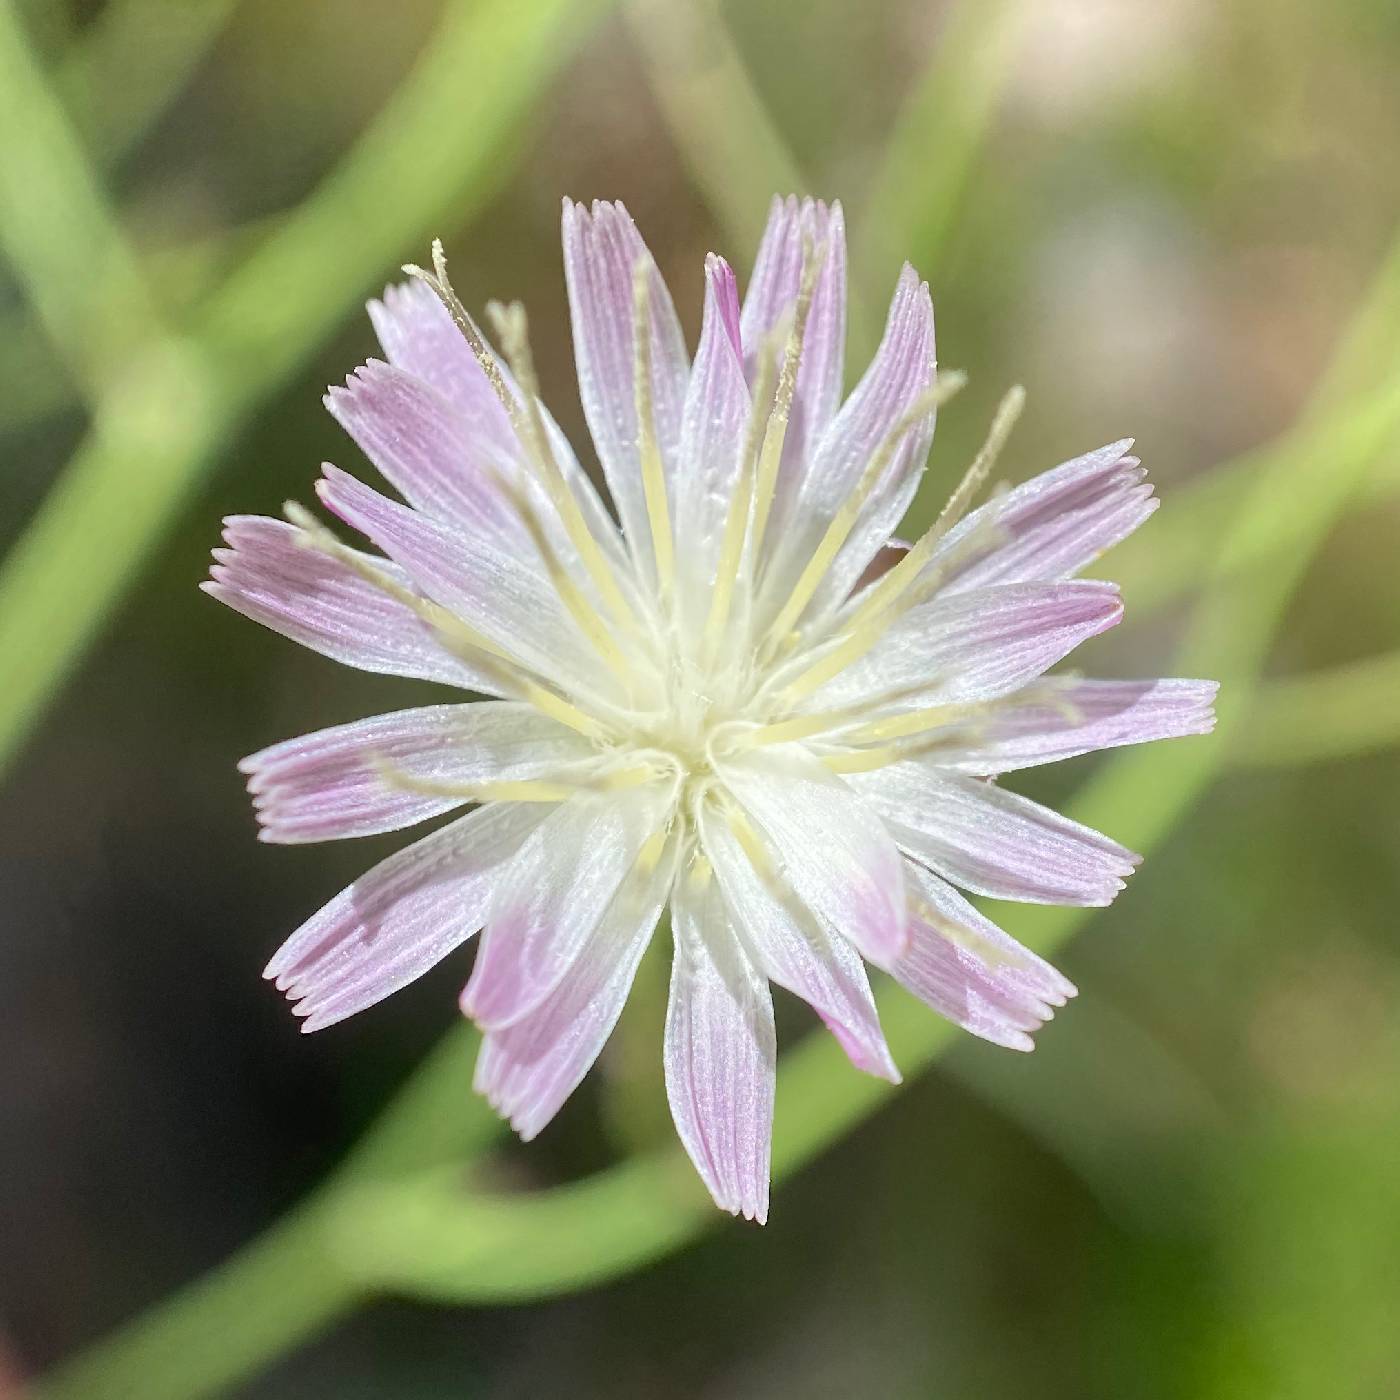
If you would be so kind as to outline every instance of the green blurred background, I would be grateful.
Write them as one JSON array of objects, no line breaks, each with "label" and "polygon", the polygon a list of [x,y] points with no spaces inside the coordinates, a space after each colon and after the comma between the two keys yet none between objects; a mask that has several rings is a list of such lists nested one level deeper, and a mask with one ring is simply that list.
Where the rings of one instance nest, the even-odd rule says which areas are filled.
[{"label": "green blurred background", "polygon": [[[932,281],[943,365],[969,370],[972,385],[941,418],[922,519],[961,472],[1007,384],[1025,383],[1030,404],[1002,465],[1013,481],[1115,437],[1135,433],[1165,508],[1121,557],[1129,620],[1081,656],[1099,674],[1170,673],[1179,649],[1239,671],[1239,712],[1222,741],[1125,769],[1118,837],[1193,763],[1210,769],[1114,908],[1087,918],[1058,958],[1082,993],[1025,1058],[964,1038],[837,1144],[779,1184],[766,1230],[706,1217],[703,1238],[624,1277],[555,1299],[467,1309],[385,1296],[230,1389],[248,1397],[1065,1397],[1362,1400],[1400,1395],[1400,661],[1399,261],[1400,7],[1392,0],[733,0],[477,0],[374,5],[331,0],[0,0],[0,546],[11,552],[0,574],[0,1224],[0,1396],[140,1312],[256,1234],[328,1172],[453,1021],[462,957],[352,1022],[306,1040],[258,971],[283,934],[396,841],[288,849],[259,846],[234,760],[276,738],[420,700],[411,685],[344,671],[222,611],[196,591],[223,516],[305,496],[321,459],[362,466],[318,397],[376,348],[360,305],[440,233],[464,301],[523,297],[551,406],[582,447],[557,239],[560,196],[623,198],[643,228],[694,337],[707,249],[746,271],[775,186],[845,201],[857,298],[849,376],[868,350],[902,257]],[[661,1092],[640,1025],[626,1023],[608,1059],[537,1144],[500,1147],[487,1175],[503,1191],[559,1183],[605,1166],[656,1121]],[[1274,587],[1279,621],[1235,656],[1231,609]],[[1058,802],[1097,771],[1086,759],[1019,785]],[[1266,680],[1246,702],[1254,646]],[[809,1025],[784,1005],[790,1042]]]}]

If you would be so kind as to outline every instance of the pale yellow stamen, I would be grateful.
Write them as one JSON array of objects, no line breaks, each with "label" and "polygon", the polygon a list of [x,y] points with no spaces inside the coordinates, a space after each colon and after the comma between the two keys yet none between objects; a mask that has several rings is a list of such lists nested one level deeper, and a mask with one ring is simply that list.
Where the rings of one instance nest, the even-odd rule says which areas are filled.
[{"label": "pale yellow stamen", "polygon": [[650,263],[642,257],[633,267],[634,396],[638,430],[638,445],[643,485],[659,587],[663,605],[669,600],[674,586],[674,544],[667,500],[663,466],[654,417],[654,383],[652,369]]},{"label": "pale yellow stamen", "polygon": [[777,351],[774,337],[766,337],[761,344],[750,415],[723,534],[711,603],[703,639],[704,654],[714,656],[721,633],[728,619],[733,593],[740,571],[754,485],[753,465],[765,425],[772,410],[770,398],[774,390]]},{"label": "pale yellow stamen", "polygon": [[765,844],[742,809],[725,792],[721,796],[725,818],[733,834],[756,871],[766,880],[772,880],[776,873],[772,859]]},{"label": "pale yellow stamen", "polygon": [[554,780],[509,780],[471,784],[464,784],[418,776],[407,772],[382,756],[374,755],[369,759],[375,771],[387,785],[396,789],[431,796],[453,797],[466,801],[560,802],[584,792],[612,792],[645,785],[662,776],[654,766],[646,764],[609,772],[568,774]]},{"label": "pale yellow stamen", "polygon": [[816,286],[827,252],[825,243],[818,249],[804,238],[803,260],[800,283],[774,401],[760,452],[754,498],[752,534],[752,557],[758,558],[773,500],[800,367],[807,322]]},{"label": "pale yellow stamen", "polygon": [[886,766],[906,756],[902,750],[892,745],[871,749],[855,750],[850,752],[824,755],[822,760],[827,768],[836,773],[856,773],[873,771]]},{"label": "pale yellow stamen", "polygon": [[737,746],[760,746],[799,740],[849,724],[861,715],[860,709],[846,709],[801,715],[742,731],[735,736]]},{"label": "pale yellow stamen", "polygon": [[986,705],[973,703],[939,705],[918,709],[899,715],[869,723],[843,737],[847,742],[872,742],[905,737],[944,727],[985,711]]},{"label": "pale yellow stamen", "polygon": [[990,968],[1012,968],[1019,965],[1019,960],[979,931],[953,921],[920,898],[912,897],[910,901],[910,911],[950,941],[970,952]]},{"label": "pale yellow stamen", "polygon": [[549,445],[539,408],[538,385],[530,358],[522,310],[513,318],[512,335],[517,333],[523,343],[507,348],[516,350],[525,374],[516,371],[525,405],[511,391],[485,338],[458,298],[448,277],[445,256],[439,239],[432,244],[434,273],[408,263],[402,270],[426,284],[445,306],[464,338],[507,415],[516,436],[539,477],[577,553],[614,616],[621,621],[629,620],[632,614],[612,570],[593,535]]},{"label": "pale yellow stamen", "polygon": [[712,877],[712,866],[708,859],[702,854],[697,852],[692,859],[687,873],[687,877],[692,890],[698,893],[704,890],[708,885]]},{"label": "pale yellow stamen", "polygon": [[932,387],[921,395],[886,436],[850,494],[839,508],[770,629],[769,649],[785,638],[817,590],[857,522],[861,512],[881,481],[890,462],[904,437],[966,385],[966,375],[956,371],[938,377]]},{"label": "pale yellow stamen", "polygon": [[[854,614],[843,622],[839,643],[786,687],[782,695],[793,704],[821,686],[869,652],[901,614],[934,589],[943,573],[923,574],[934,549],[961,517],[990,470],[1024,403],[1024,391],[1017,385],[1004,397],[982,449],[936,522],[892,569],[872,586]],[[975,547],[975,539],[964,542],[964,551]],[[988,521],[988,530],[995,530],[995,521]]]},{"label": "pale yellow stamen", "polygon": [[1025,393],[1021,386],[1014,386],[1003,398],[981,449],[936,521],[889,572],[873,586],[848,625],[852,630],[859,629],[870,619],[888,608],[913,585],[937,546],[962,517],[980,487],[990,473],[1024,405]]},{"label": "pale yellow stamen", "polygon": [[363,555],[341,542],[335,534],[298,502],[284,502],[284,515],[300,532],[298,543],[333,557],[384,594],[405,606],[441,636],[451,647],[496,680],[506,693],[517,695],[535,708],[589,738],[600,739],[609,735],[606,727],[525,674],[525,665],[446,608],[406,588]]},{"label": "pale yellow stamen", "polygon": [[436,796],[480,803],[495,801],[550,803],[566,801],[583,789],[572,784],[533,780],[490,782],[471,785],[459,784],[412,775],[379,756],[371,756],[370,763],[385,785],[396,790],[427,796]]},{"label": "pale yellow stamen", "polygon": [[[558,556],[526,492],[508,487],[509,494],[561,600],[595,649],[625,683],[630,675],[627,661],[602,619]],[[506,307],[494,302],[487,306],[509,362],[528,404],[525,420],[537,463],[553,462],[541,419],[525,311],[518,302]],[[546,485],[551,476],[548,467],[543,467],[541,483]],[[559,475],[556,462],[554,475]]]},{"label": "pale yellow stamen", "polygon": [[658,867],[665,850],[669,832],[668,824],[664,823],[643,844],[636,861],[637,873],[644,876],[650,874]]}]

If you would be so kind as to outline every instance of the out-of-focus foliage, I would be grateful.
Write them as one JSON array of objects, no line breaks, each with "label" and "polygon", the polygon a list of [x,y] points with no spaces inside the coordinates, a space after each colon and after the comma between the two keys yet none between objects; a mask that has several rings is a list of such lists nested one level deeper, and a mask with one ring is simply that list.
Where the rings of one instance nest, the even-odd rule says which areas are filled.
[{"label": "out-of-focus foliage", "polygon": [[[1235,718],[1215,782],[1109,911],[1094,915],[1060,957],[1082,992],[1027,1059],[967,1041],[780,1187],[763,1233],[615,1190],[604,1242],[543,1217],[522,1275],[652,1227],[709,1234],[627,1279],[491,1311],[381,1302],[234,1389],[243,1396],[997,1396],[1375,1400],[1400,1392],[1400,1031],[1399,850],[1400,450],[1395,424],[1400,258],[1376,281],[1400,222],[1400,22],[1387,0],[1012,0],[852,5],[840,0],[464,0],[371,6],[332,0],[0,0],[0,547],[0,738],[12,757],[0,817],[1,1327],[19,1372],[41,1371],[219,1261],[322,1179],[453,1021],[459,960],[347,1026],[305,1041],[256,973],[283,933],[366,864],[366,850],[259,847],[231,760],[281,736],[413,701],[401,685],[341,671],[217,610],[194,590],[221,516],[304,495],[322,457],[357,463],[318,394],[375,349],[357,303],[442,233],[463,299],[525,298],[547,394],[579,443],[557,236],[559,196],[623,198],[640,221],[694,334],[707,248],[746,266],[771,184],[789,180],[846,202],[860,293],[854,338],[866,349],[903,256],[933,281],[943,364],[969,370],[973,385],[942,417],[920,519],[937,509],[1009,381],[1024,382],[1031,402],[1003,465],[1014,478],[1131,431],[1165,508],[1105,574],[1127,579],[1128,622],[1083,657],[1100,674],[1159,674],[1182,640],[1219,658],[1267,642],[1265,688]],[[656,1130],[659,1088],[642,1051],[655,1027],[625,1022],[604,1070],[527,1153],[504,1146],[470,1174],[472,1190],[517,1198],[605,1167]],[[470,1102],[466,1045],[455,1041],[354,1167],[365,1184],[462,1158],[492,1131]],[[247,1273],[266,1315],[185,1357],[192,1378],[223,1345],[230,1377],[286,1349],[297,1311],[335,1316],[308,1233]],[[1121,822],[1150,830],[1178,777],[1170,757],[1110,796]],[[1326,531],[1273,635],[1247,636],[1248,611]],[[792,1085],[792,1120],[849,1092],[836,1071]],[[1034,775],[1024,790],[1062,799],[1097,771],[1090,761]],[[1312,405],[1292,455],[1266,446]],[[1348,325],[1352,354],[1316,393]],[[104,1392],[99,1367],[63,1393],[102,1396]],[[1287,489],[1251,497],[1258,465]],[[1329,483],[1356,492],[1334,525]],[[1221,576],[1227,547],[1250,567]]]}]

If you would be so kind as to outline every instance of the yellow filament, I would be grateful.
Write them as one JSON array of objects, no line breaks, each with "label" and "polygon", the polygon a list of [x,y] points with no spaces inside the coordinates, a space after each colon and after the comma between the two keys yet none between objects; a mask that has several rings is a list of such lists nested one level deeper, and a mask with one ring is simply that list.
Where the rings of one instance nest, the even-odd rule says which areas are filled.
[{"label": "yellow filament", "polygon": [[776,872],[767,848],[745,814],[726,794],[722,799],[725,810],[725,817],[732,832],[757,872],[765,879],[772,879]]},{"label": "yellow filament", "polygon": [[1023,386],[1014,385],[1003,397],[995,414],[986,439],[971,465],[932,527],[941,536],[957,524],[992,470],[1024,407],[1026,395]]},{"label": "yellow filament", "polygon": [[664,822],[645,842],[638,855],[636,863],[638,873],[644,876],[649,874],[657,868],[664,853],[668,834],[668,827]]},{"label": "yellow filament", "polygon": [[662,460],[656,433],[651,347],[650,268],[646,258],[639,258],[633,269],[633,311],[635,406],[638,428],[638,444],[644,491],[659,587],[663,601],[670,597],[674,580],[674,544],[668,508]]},{"label": "yellow filament", "polygon": [[986,706],[978,704],[949,704],[922,708],[897,716],[873,722],[853,731],[845,737],[849,742],[863,742],[905,737],[939,728],[982,711]]},{"label": "yellow filament", "polygon": [[904,751],[892,744],[877,748],[853,751],[848,753],[825,755],[822,760],[830,770],[837,773],[855,773],[872,771],[888,765],[906,756]]},{"label": "yellow filament", "polygon": [[616,791],[644,785],[655,780],[661,776],[655,767],[649,764],[643,764],[628,769],[618,770],[605,775],[595,782],[588,785],[603,791]]},{"label": "yellow filament", "polygon": [[1015,967],[1018,961],[1015,956],[997,945],[985,935],[965,925],[954,922],[920,898],[915,897],[910,900],[911,912],[935,929],[946,938],[979,958],[990,967]]},{"label": "yellow filament", "polygon": [[503,481],[502,485],[516,508],[555,590],[573,618],[597,651],[622,679],[628,679],[629,671],[625,657],[608,631],[603,619],[590,603],[563,564],[546,536],[542,522],[523,492]]},{"label": "yellow filament", "polygon": [[784,700],[790,704],[796,703],[857,661],[873,648],[884,634],[887,624],[885,619],[878,616],[858,627],[853,626],[829,652],[785,687],[782,693]]},{"label": "yellow filament", "polygon": [[549,447],[539,408],[538,384],[529,353],[522,307],[513,317],[509,328],[519,343],[512,347],[521,363],[515,372],[525,399],[525,408],[511,392],[486,341],[457,296],[448,277],[445,256],[439,239],[432,244],[434,270],[431,274],[413,264],[404,265],[404,272],[424,282],[439,298],[457,325],[508,417],[517,438],[539,476],[583,564],[617,619],[630,620],[628,603]]},{"label": "yellow filament", "polygon": [[465,801],[484,802],[488,801],[549,802],[564,801],[582,792],[610,792],[644,785],[660,776],[656,769],[648,765],[597,775],[582,774],[562,780],[507,780],[474,784],[464,784],[418,776],[407,772],[382,756],[374,755],[369,761],[386,784],[397,789],[432,796],[456,797]]},{"label": "yellow filament", "polygon": [[869,595],[851,620],[850,627],[857,628],[892,605],[915,581],[937,545],[962,517],[976,492],[992,469],[1024,405],[1025,393],[1021,386],[1014,386],[1003,398],[981,449],[936,521],[897,564],[872,588]]},{"label": "yellow filament", "polygon": [[860,713],[856,710],[847,709],[812,713],[765,725],[758,728],[742,732],[736,739],[741,745],[756,746],[799,740],[846,724]]},{"label": "yellow filament", "polygon": [[776,351],[772,338],[766,338],[761,346],[750,416],[722,540],[711,604],[703,639],[705,653],[713,656],[721,632],[726,622],[743,557],[743,548],[753,491],[753,466],[763,428],[770,410],[769,397],[772,392],[776,366]]},{"label": "yellow filament", "polygon": [[344,543],[300,504],[290,500],[283,505],[286,518],[302,532],[298,542],[334,557],[389,597],[402,604],[456,647],[500,683],[507,693],[517,694],[540,712],[593,739],[606,738],[606,728],[526,675],[522,663],[442,606],[411,591]]},{"label": "yellow filament", "polygon": [[877,487],[902,439],[929,415],[964,387],[967,377],[959,371],[937,378],[931,388],[922,394],[885,437],[852,491],[832,518],[820,542],[770,629],[769,645],[786,636],[816,591],[856,524],[862,510]]},{"label": "yellow filament", "polygon": [[542,781],[506,781],[467,785],[421,777],[408,773],[389,761],[375,755],[370,758],[371,765],[386,785],[398,790],[430,796],[440,796],[481,803],[496,800],[522,802],[558,802],[568,800],[582,789],[572,784]]},{"label": "yellow filament", "polygon": [[757,559],[775,492],[778,474],[799,371],[807,321],[816,285],[827,251],[825,243],[820,249],[814,249],[808,240],[804,240],[803,263],[799,288],[773,406],[762,443],[755,491],[752,539],[752,558]]},{"label": "yellow filament", "polygon": [[607,730],[604,726],[569,702],[535,682],[526,682],[523,687],[523,698],[542,713],[586,737],[596,740],[607,737]]}]

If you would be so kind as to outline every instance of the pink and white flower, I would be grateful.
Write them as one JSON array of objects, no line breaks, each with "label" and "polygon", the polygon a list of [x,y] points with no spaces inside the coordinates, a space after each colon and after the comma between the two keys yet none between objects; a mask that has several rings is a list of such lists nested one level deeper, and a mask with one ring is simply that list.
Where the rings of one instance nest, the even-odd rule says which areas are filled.
[{"label": "pink and white flower", "polygon": [[229,519],[207,590],[238,611],[343,663],[493,697],[398,711],[280,743],[243,761],[265,841],[318,841],[390,831],[466,810],[359,878],[293,934],[266,969],[315,1031],[382,1000],[482,932],[461,1007],[484,1031],[475,1084],[527,1140],[547,1124],[599,1056],[662,914],[669,909],[674,952],[663,1058],[668,1096],[682,1143],[721,1208],[765,1219],[776,1050],[770,983],[806,999],[860,1070],[897,1081],[864,965],[873,963],[969,1032],[1018,1050],[1075,988],[998,928],[959,892],[1046,903],[1108,905],[1137,860],[1115,842],[997,785],[1000,774],[1113,746],[1208,731],[1215,685],[1200,681],[1090,681],[1046,673],[1122,613],[1115,586],[1077,576],[1156,506],[1127,440],[1089,452],[967,513],[979,466],[936,525],[912,546],[889,547],[917,488],[947,380],[937,377],[930,293],[908,266],[899,278],[875,359],[842,403],[846,247],[840,205],[776,200],[745,297],[723,259],[707,258],[700,344],[691,361],[670,297],[634,224],[620,204],[564,205],[562,236],[581,398],[616,520],[538,398],[520,308],[493,308],[501,351],[492,350],[453,294],[441,260],[368,308],[387,359],[363,365],[325,403],[402,501],[327,465],[316,490],[325,507],[378,551],[354,550],[308,513]]}]

